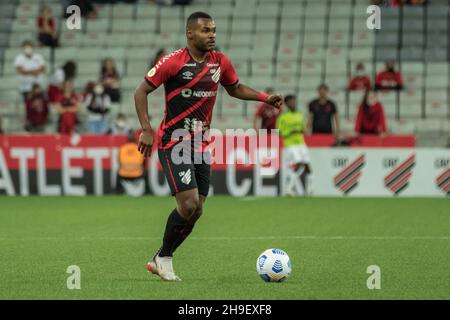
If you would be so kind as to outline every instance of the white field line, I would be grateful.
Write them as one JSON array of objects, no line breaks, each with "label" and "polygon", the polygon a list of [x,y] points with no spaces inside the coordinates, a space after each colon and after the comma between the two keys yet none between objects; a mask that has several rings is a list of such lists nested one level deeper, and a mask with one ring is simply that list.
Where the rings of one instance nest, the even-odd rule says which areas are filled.
[{"label": "white field line", "polygon": [[[225,237],[199,237],[197,236],[189,237],[189,239],[196,240],[231,241],[260,240],[450,240],[450,236],[303,236],[297,235],[299,236],[273,236]],[[37,241],[44,240],[53,241],[57,240],[59,241],[63,239],[71,241],[94,241],[98,240],[107,241],[114,241],[118,240],[123,241],[138,241],[161,240],[161,237],[108,237],[62,237],[28,237],[18,238],[0,237],[0,241]]]}]

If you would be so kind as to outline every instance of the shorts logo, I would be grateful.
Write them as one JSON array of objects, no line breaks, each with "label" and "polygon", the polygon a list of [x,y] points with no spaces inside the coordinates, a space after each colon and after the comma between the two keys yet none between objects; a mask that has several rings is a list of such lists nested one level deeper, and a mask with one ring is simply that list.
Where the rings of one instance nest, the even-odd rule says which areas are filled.
[{"label": "shorts logo", "polygon": [[186,72],[182,73],[183,77],[183,79],[190,80],[192,80],[192,76],[194,75],[193,73],[189,71],[184,71]]},{"label": "shorts logo", "polygon": [[212,76],[212,80],[216,83],[218,82],[220,78],[220,74],[221,70],[220,67],[219,67]]},{"label": "shorts logo", "polygon": [[183,171],[179,172],[179,176],[182,177],[181,180],[181,182],[187,185],[191,182],[191,171],[189,168],[187,171]]},{"label": "shorts logo", "polygon": [[147,74],[148,77],[152,77],[154,76],[156,72],[156,68],[154,66]]}]

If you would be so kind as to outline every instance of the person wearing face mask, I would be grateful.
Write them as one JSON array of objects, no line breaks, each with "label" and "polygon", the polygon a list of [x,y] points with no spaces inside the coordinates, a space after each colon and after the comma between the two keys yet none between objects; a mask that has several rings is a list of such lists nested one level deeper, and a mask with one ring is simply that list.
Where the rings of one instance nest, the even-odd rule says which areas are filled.
[{"label": "person wearing face mask", "polygon": [[111,100],[109,96],[105,93],[103,85],[101,83],[97,83],[90,92],[86,95],[85,100],[85,104],[89,112],[88,117],[87,124],[89,133],[100,134],[106,133],[108,126],[107,122],[106,115],[110,110]]},{"label": "person wearing face mask", "polygon": [[376,92],[372,90],[367,90],[360,105],[359,104],[355,125],[355,131],[358,135],[361,134],[367,134],[385,136],[387,131],[386,126],[386,119],[384,111],[383,105],[378,101]]},{"label": "person wearing face mask", "polygon": [[356,67],[356,70],[353,77],[350,81],[347,87],[348,90],[351,91],[363,90],[367,90],[371,88],[371,82],[366,72],[363,64],[362,63],[358,63]]},{"label": "person wearing face mask", "polygon": [[126,115],[122,113],[119,113],[116,117],[114,124],[109,128],[108,133],[108,134],[119,135],[129,135],[133,132],[130,128],[128,124]]},{"label": "person wearing face mask", "polygon": [[399,90],[403,89],[403,79],[402,75],[399,71],[395,70],[395,65],[394,61],[386,61],[386,70],[379,72],[376,76],[375,85],[377,90]]},{"label": "person wearing face mask", "polygon": [[30,93],[26,100],[26,119],[25,130],[29,132],[44,132],[48,119],[48,115],[49,111],[48,106],[48,99],[44,94],[39,84],[34,84]]},{"label": "person wearing face mask", "polygon": [[19,81],[19,89],[25,102],[28,94],[31,90],[34,83],[37,83],[43,86],[45,71],[46,73],[46,66],[45,62],[43,58],[39,53],[35,53],[33,49],[33,43],[28,40],[23,42],[22,46],[23,52],[18,54],[15,59],[14,64]]}]

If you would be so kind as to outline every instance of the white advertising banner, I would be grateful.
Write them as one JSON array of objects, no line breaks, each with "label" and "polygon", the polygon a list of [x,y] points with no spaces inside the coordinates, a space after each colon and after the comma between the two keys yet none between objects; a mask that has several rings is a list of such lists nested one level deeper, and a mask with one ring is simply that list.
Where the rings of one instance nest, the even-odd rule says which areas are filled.
[{"label": "white advertising banner", "polygon": [[424,149],[420,148],[404,149],[392,149],[360,148],[356,149],[330,148],[310,148],[313,174],[313,185],[314,195],[327,196],[337,196],[341,195],[350,196],[444,196],[449,194],[450,188],[450,149]]}]

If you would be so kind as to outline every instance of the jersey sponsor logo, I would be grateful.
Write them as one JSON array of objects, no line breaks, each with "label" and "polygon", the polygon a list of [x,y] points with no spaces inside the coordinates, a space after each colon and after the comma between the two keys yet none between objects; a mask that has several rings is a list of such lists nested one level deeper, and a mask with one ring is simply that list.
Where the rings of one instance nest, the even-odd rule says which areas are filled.
[{"label": "jersey sponsor logo", "polygon": [[198,91],[187,88],[184,88],[181,92],[181,94],[184,98],[195,97],[201,98],[208,97],[215,97],[217,93],[216,91]]},{"label": "jersey sponsor logo", "polygon": [[191,182],[191,169],[186,170],[188,171],[183,171],[179,172],[179,176],[181,177],[181,182],[187,185]]},{"label": "jersey sponsor logo", "polygon": [[187,63],[183,65],[186,67],[196,67],[196,63]]},{"label": "jersey sponsor logo", "polygon": [[220,77],[221,68],[219,67],[212,76],[212,80],[216,83],[219,81]]},{"label": "jersey sponsor logo", "polygon": [[147,74],[148,77],[152,77],[154,76],[156,72],[156,68],[154,66],[152,69],[151,68]]},{"label": "jersey sponsor logo", "polygon": [[213,63],[215,64],[207,63],[207,67],[216,67],[220,65],[219,63]]},{"label": "jersey sponsor logo", "polygon": [[183,77],[183,79],[190,80],[192,80],[192,76],[194,75],[193,73],[189,71],[186,71],[182,73]]}]

